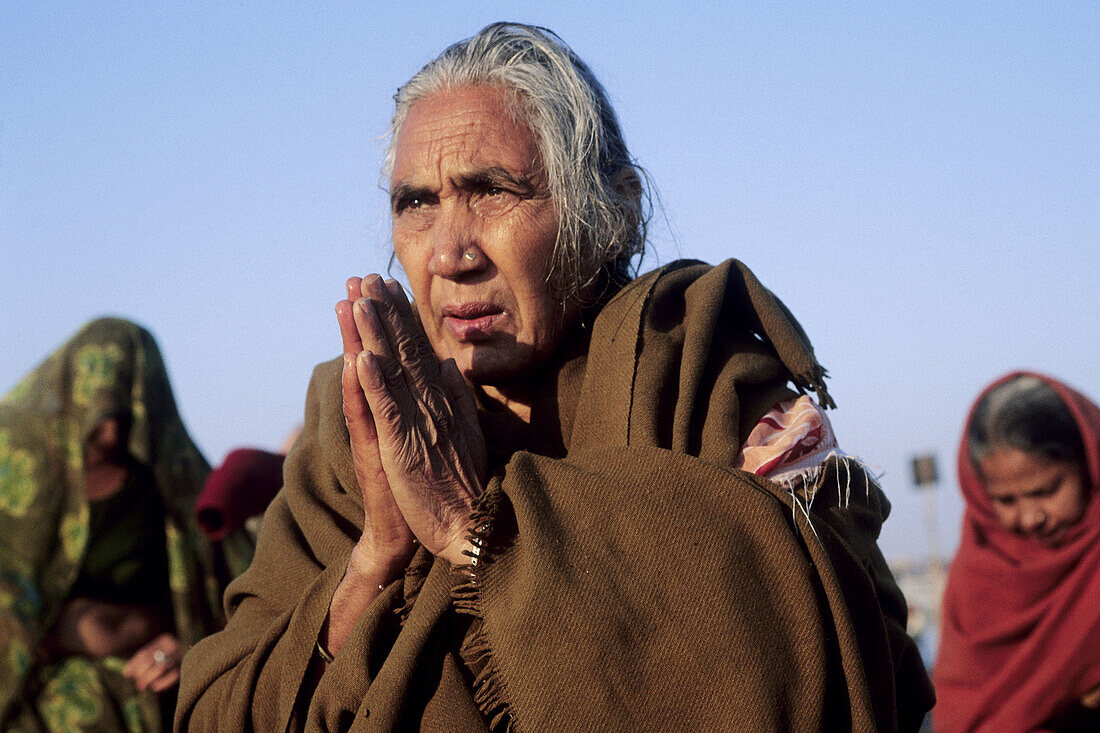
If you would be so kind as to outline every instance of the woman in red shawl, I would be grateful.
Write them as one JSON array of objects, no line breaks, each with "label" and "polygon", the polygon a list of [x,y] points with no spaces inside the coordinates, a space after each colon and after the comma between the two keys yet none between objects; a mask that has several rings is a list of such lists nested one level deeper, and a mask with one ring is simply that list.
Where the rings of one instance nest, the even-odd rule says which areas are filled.
[{"label": "woman in red shawl", "polygon": [[1095,499],[1100,478],[1100,408],[1084,396],[1048,376],[1013,372],[985,389],[970,413],[959,454],[960,485],[966,504],[961,545],[950,571],[943,606],[942,637],[934,676],[939,700],[934,715],[937,731],[1100,730],[1100,500]]}]

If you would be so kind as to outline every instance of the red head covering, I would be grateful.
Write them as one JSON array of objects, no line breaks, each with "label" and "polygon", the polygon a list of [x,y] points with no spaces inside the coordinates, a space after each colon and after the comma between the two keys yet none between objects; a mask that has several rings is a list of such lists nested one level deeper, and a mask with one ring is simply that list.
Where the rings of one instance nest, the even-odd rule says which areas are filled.
[{"label": "red head covering", "polygon": [[196,519],[204,534],[212,540],[224,539],[232,530],[242,527],[248,518],[262,513],[282,486],[283,455],[257,449],[240,448],[230,452],[221,465],[211,472],[195,505]]},{"label": "red head covering", "polygon": [[967,441],[973,409],[964,430],[958,465],[960,487],[966,503],[960,548],[952,564],[943,603],[940,647],[934,672],[938,701],[934,716],[937,732],[1038,730],[1060,710],[1100,684],[1100,501],[1096,497],[1100,480],[1100,409],[1086,397],[1048,376],[1016,371],[988,386],[978,400],[995,387],[1020,376],[1032,376],[1050,385],[1068,406],[1083,440],[1090,501],[1083,517],[1060,546],[1049,548],[1014,533],[998,523],[984,486],[974,470]]}]

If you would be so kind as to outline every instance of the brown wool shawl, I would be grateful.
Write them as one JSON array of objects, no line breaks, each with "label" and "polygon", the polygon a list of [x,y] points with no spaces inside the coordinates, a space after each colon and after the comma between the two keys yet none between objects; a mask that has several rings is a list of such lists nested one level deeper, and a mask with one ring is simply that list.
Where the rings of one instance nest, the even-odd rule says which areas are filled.
[{"label": "brown wool shawl", "polygon": [[545,374],[529,427],[497,412],[481,415],[495,469],[477,509],[476,543],[483,548],[475,564],[457,570],[421,551],[362,617],[309,698],[302,685],[328,606],[362,526],[362,501],[355,481],[341,408],[338,360],[317,367],[308,395],[304,430],[286,462],[285,487],[267,511],[254,564],[226,593],[230,625],[194,648],[184,661],[176,728],[281,730],[571,731],[582,730],[915,730],[933,700],[924,669],[904,629],[906,607],[875,542],[890,505],[860,467],[833,458],[824,466],[811,506],[771,482],[731,468],[744,436],[772,405],[791,396],[787,380],[827,401],[821,369],[794,318],[740,263],[716,266],[679,262],[637,279],[611,299],[588,329],[577,329]]}]

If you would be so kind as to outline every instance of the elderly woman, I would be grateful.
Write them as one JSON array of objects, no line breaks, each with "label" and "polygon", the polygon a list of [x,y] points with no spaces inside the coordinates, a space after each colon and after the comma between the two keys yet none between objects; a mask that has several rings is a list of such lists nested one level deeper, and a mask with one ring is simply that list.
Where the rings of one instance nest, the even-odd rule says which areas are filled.
[{"label": "elderly woman", "polygon": [[940,698],[934,714],[937,731],[1100,730],[1100,503],[1095,497],[1100,480],[1100,409],[1084,396],[1056,380],[1036,374],[1012,373],[994,383],[981,394],[967,422],[959,455],[960,486],[966,503],[961,546],[952,564],[944,600],[941,643],[934,674]]},{"label": "elderly woman", "polygon": [[388,166],[395,253],[409,279],[415,306],[394,280],[352,278],[337,309],[345,357],[317,368],[307,398],[305,428],[287,460],[284,489],[267,510],[254,566],[228,591],[229,627],[195,648],[185,659],[178,727],[273,730],[565,730],[914,729],[932,700],[922,665],[904,631],[905,607],[874,542],[888,504],[860,467],[841,457],[820,407],[788,387],[813,388],[828,403],[820,368],[797,322],[742,264],[676,263],[631,281],[630,262],[644,248],[644,189],[605,94],[586,66],[554,34],[530,26],[495,24],[444,51],[398,91]]},{"label": "elderly woman", "polygon": [[120,319],[99,319],[87,325],[0,401],[0,731],[153,731],[170,728],[183,651],[217,627],[222,619],[219,596],[233,570],[242,571],[252,553],[248,545],[229,539],[232,555],[202,541],[192,520],[192,505],[209,468],[180,421],[161,356],[149,332]]}]

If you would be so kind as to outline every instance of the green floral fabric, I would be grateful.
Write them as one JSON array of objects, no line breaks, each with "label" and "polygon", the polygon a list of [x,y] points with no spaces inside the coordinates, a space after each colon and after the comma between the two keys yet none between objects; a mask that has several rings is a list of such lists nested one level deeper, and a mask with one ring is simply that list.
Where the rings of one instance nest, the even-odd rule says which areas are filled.
[{"label": "green floral fabric", "polygon": [[151,693],[138,693],[121,672],[126,659],[70,657],[53,664],[36,663],[36,652],[80,571],[89,544],[89,509],[83,486],[83,448],[95,425],[109,417],[129,424],[127,450],[132,457],[150,468],[163,503],[174,631],[185,649],[222,624],[221,593],[229,579],[248,565],[252,547],[238,538],[215,546],[205,541],[193,520],[193,503],[210,468],[180,420],[160,353],[150,333],[122,319],[103,318],[89,323],[0,400],[0,731],[159,730],[164,702]]},{"label": "green floral fabric", "polygon": [[17,517],[25,514],[36,492],[36,487],[33,479],[35,468],[35,459],[29,451],[14,447],[10,431],[0,430],[0,510]]},{"label": "green floral fabric", "polygon": [[164,701],[151,694],[136,694],[131,684],[121,673],[126,661],[115,657],[93,660],[82,657],[70,657],[59,663],[36,668],[25,682],[27,703],[13,708],[3,724],[6,731],[47,731],[51,733],[75,733],[97,731],[116,731],[132,733],[161,730],[164,726]]}]

